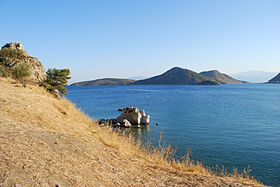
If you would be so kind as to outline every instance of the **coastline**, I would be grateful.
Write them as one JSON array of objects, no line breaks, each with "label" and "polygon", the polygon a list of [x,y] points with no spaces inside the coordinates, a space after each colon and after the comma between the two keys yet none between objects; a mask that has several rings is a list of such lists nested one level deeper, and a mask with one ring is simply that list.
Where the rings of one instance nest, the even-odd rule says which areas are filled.
[{"label": "coastline", "polygon": [[176,185],[180,186],[193,185],[211,186],[224,185],[231,185],[235,186],[242,185],[263,186],[261,184],[247,176],[219,174],[212,172],[198,163],[194,163],[187,159],[186,162],[179,162],[172,159],[172,150],[171,146],[163,146],[158,149],[146,148],[141,147],[141,142],[134,142],[132,138],[124,137],[112,132],[110,128],[101,128],[95,124],[93,120],[87,116],[66,99],[58,99],[47,93],[44,89],[34,85],[28,85],[26,89],[19,85],[13,83],[12,79],[6,79],[0,78],[0,83],[2,90],[0,97],[1,107],[1,137],[4,137],[1,141],[1,173],[5,173],[1,178],[4,186],[9,185],[20,184],[24,186],[37,185],[62,185],[72,186],[81,185],[105,185],[128,186],[132,184],[153,186],[154,185]]}]

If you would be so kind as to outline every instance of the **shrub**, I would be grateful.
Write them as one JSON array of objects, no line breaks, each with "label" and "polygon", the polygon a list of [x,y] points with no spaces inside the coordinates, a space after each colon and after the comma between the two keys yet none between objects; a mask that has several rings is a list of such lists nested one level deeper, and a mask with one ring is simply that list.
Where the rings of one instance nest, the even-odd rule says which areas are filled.
[{"label": "shrub", "polygon": [[57,69],[55,68],[51,69],[50,67],[46,73],[47,77],[44,81],[39,84],[42,86],[48,91],[56,95],[57,95],[57,90],[61,96],[66,95],[67,95],[67,89],[64,87],[68,86],[68,80],[72,77],[68,76],[70,75],[70,70],[68,69]]},{"label": "shrub", "polygon": [[6,60],[5,58],[0,58],[0,76],[5,77],[7,77],[7,70],[6,63],[7,65]]},{"label": "shrub", "polygon": [[7,72],[5,66],[4,66],[0,64],[0,76],[5,77],[7,77]]},{"label": "shrub", "polygon": [[7,61],[4,57],[0,57],[0,65],[5,66],[7,66]]},{"label": "shrub", "polygon": [[13,67],[12,74],[13,78],[20,81],[23,85],[25,88],[26,86],[25,78],[29,76],[30,76],[30,69],[31,69],[29,64],[23,63],[19,63]]},{"label": "shrub", "polygon": [[3,58],[15,58],[19,59],[24,58],[24,52],[22,50],[18,50],[13,48],[2,48],[0,51],[0,57]]}]

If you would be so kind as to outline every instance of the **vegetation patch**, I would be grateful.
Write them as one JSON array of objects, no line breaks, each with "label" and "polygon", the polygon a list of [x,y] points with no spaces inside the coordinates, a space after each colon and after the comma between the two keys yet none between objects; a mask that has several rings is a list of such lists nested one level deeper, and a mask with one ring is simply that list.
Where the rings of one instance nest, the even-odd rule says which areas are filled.
[{"label": "vegetation patch", "polygon": [[51,69],[51,68],[46,72],[47,78],[39,84],[42,86],[48,91],[53,94],[57,96],[60,95],[60,96],[67,95],[67,91],[66,86],[68,86],[68,80],[72,77],[68,76],[70,75],[70,70],[68,69],[57,69],[55,68]]},{"label": "vegetation patch", "polygon": [[0,76],[3,77],[7,77],[9,73],[9,70],[7,66],[7,62],[5,58],[0,58]]},{"label": "vegetation patch", "polygon": [[2,48],[0,52],[0,57],[5,58],[21,59],[23,59],[25,57],[24,52],[23,50],[19,50],[12,48]]},{"label": "vegetation patch", "polygon": [[29,64],[23,63],[19,63],[13,67],[12,72],[12,77],[15,79],[20,81],[25,88],[26,86],[26,79],[29,75],[30,77],[31,72],[31,68]]}]

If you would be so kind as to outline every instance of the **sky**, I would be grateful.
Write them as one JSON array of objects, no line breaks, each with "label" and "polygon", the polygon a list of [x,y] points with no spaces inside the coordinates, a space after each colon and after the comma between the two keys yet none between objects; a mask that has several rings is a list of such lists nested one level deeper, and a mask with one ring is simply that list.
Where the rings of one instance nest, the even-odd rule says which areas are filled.
[{"label": "sky", "polygon": [[0,0],[1,23],[0,28],[0,45],[2,46],[6,43],[20,41],[31,56],[39,57],[45,68],[70,68],[72,77],[71,82],[109,77],[122,78],[141,76],[148,77],[160,74],[175,66],[190,69],[197,72],[215,69],[225,73],[231,74],[244,71],[256,70],[280,72],[280,0],[274,0],[130,0],[50,0],[46,1],[30,0]]}]

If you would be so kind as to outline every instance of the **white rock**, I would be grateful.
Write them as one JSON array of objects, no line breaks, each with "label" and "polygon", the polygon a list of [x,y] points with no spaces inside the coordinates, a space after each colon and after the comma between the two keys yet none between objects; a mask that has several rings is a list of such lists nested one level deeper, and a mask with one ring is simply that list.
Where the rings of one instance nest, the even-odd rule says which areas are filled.
[{"label": "white rock", "polygon": [[142,116],[146,116],[144,109],[142,109],[141,114]]},{"label": "white rock", "polygon": [[150,122],[150,117],[148,114],[147,116],[143,116],[141,119],[141,124],[149,124]]},{"label": "white rock", "polygon": [[124,127],[131,127],[132,126],[130,122],[128,120],[124,119],[123,121],[124,125]]}]

